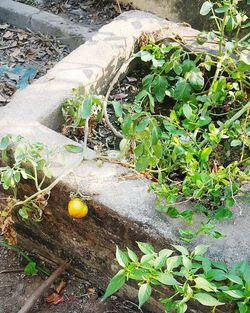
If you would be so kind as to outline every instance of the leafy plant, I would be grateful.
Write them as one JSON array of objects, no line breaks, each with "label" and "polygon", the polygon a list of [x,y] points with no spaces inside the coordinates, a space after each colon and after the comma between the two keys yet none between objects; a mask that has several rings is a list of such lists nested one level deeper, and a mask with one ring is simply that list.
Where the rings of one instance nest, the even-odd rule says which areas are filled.
[{"label": "leafy plant", "polygon": [[138,300],[140,308],[150,297],[153,289],[162,286],[167,292],[168,296],[158,299],[162,303],[166,312],[172,312],[183,313],[187,311],[190,300],[194,300],[205,306],[211,307],[211,312],[216,312],[216,307],[221,306],[227,303],[235,304],[234,312],[247,313],[250,309],[250,265],[245,261],[236,263],[230,270],[224,262],[215,262],[204,256],[209,246],[203,245],[199,245],[191,253],[184,246],[173,245],[173,249],[164,249],[156,253],[152,245],[147,243],[137,242],[139,249],[143,254],[141,258],[133,251],[128,248],[125,252],[116,247],[116,259],[122,268],[111,280],[105,292],[104,300],[122,288],[126,281],[133,280],[137,283],[139,288],[138,295]]}]

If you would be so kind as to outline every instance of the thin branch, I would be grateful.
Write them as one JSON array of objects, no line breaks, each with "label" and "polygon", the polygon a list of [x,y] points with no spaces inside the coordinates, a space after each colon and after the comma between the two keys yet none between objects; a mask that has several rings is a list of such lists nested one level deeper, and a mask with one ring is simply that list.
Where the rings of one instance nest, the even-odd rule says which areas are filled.
[{"label": "thin branch", "polygon": [[66,260],[58,269],[51,274],[49,278],[42,283],[34,292],[24,305],[18,312],[19,313],[28,313],[33,308],[37,301],[51,285],[55,279],[59,276],[68,268],[69,264],[68,260],[67,262]]}]

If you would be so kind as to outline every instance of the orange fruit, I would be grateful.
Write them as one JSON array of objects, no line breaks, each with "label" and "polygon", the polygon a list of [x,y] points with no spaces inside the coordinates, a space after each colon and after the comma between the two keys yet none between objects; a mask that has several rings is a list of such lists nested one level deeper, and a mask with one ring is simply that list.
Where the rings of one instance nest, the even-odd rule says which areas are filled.
[{"label": "orange fruit", "polygon": [[85,217],[88,213],[88,207],[86,203],[84,202],[79,198],[74,198],[70,200],[68,204],[68,211],[69,215],[73,218],[79,219]]}]

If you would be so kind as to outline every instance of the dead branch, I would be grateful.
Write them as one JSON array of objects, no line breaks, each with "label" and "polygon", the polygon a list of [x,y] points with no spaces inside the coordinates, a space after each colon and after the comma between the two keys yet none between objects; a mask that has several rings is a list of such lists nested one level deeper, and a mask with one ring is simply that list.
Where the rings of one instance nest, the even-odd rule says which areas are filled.
[{"label": "dead branch", "polygon": [[31,296],[26,302],[22,308],[17,312],[20,313],[26,313],[30,312],[30,311],[36,303],[37,301],[51,285],[55,279],[63,273],[65,269],[67,269],[69,265],[69,261],[65,261],[61,266],[50,275],[48,279],[43,282],[34,292]]}]

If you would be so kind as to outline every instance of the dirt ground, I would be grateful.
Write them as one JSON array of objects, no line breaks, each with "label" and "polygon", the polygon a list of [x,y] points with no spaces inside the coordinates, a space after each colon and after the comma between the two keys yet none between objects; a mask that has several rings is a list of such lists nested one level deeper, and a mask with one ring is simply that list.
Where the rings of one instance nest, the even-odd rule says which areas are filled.
[{"label": "dirt ground", "polygon": [[[66,285],[60,293],[60,298],[64,301],[58,304],[47,303],[46,298],[55,292],[55,289],[59,283],[53,285],[37,304],[31,312],[32,313],[84,313],[139,313],[146,312],[138,308],[137,305],[127,300],[122,300],[115,296],[104,302],[101,302],[102,292],[88,282],[82,280],[69,274],[65,274],[61,276]],[[38,275],[32,276],[23,272],[23,270],[27,263],[24,259],[15,252],[6,249],[0,246],[0,313],[16,313],[24,304],[37,287],[39,287],[46,277],[42,277]],[[39,265],[53,271],[51,267],[43,262],[39,262]]]}]

